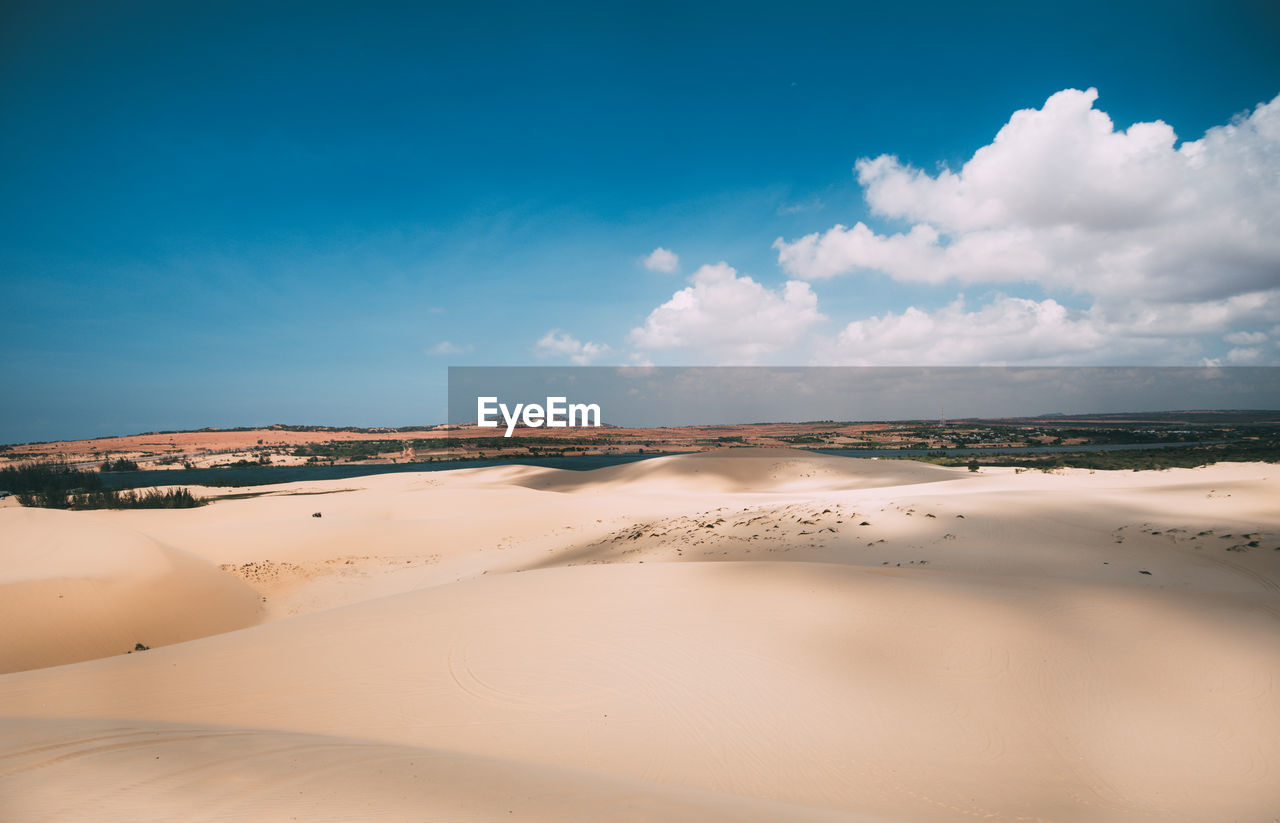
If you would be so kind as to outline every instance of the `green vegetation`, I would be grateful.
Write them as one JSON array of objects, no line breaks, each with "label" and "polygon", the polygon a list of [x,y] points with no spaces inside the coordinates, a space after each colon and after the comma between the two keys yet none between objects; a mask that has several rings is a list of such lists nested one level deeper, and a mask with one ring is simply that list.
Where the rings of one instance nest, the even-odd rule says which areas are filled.
[{"label": "green vegetation", "polygon": [[255,468],[272,465],[270,454],[264,452],[255,460],[242,459],[229,463],[215,465],[210,467],[215,469],[228,468]]},{"label": "green vegetation", "polygon": [[[62,505],[39,504],[43,507],[75,509],[77,510],[96,509],[162,508],[166,509],[191,508],[203,505],[208,501],[195,497],[186,487],[163,492],[157,489],[150,489],[145,491],[129,490],[107,490],[103,489],[87,492],[69,494],[61,501]],[[19,497],[20,501],[25,505],[30,505]]]},{"label": "green vegetation", "polygon": [[76,469],[64,463],[26,463],[0,469],[0,488],[13,492],[22,506],[63,509],[143,508],[188,508],[203,505],[206,501],[196,497],[186,488],[162,492],[154,489],[143,492],[104,489],[96,472]]},{"label": "green vegetation", "polygon": [[139,465],[134,461],[122,458],[113,461],[109,458],[101,465],[100,471],[105,472],[114,472],[135,471],[139,471]]},{"label": "green vegetation", "polygon": [[[423,438],[331,441],[298,445],[292,449],[292,455],[308,458],[308,462],[331,461],[335,462],[369,460],[388,454],[399,455],[407,449],[414,453],[462,449],[473,451],[487,449],[505,452],[522,449],[535,453],[539,452],[555,454],[582,448],[617,444],[617,440],[601,436],[573,437],[526,435],[518,432],[515,437],[487,436],[442,438]],[[726,437],[711,442],[742,442],[742,437]]]},{"label": "green vegetation", "polygon": [[402,441],[386,439],[380,440],[331,441],[324,443],[313,443],[296,446],[293,451],[293,455],[311,458],[318,461],[319,459],[352,461],[372,458],[382,453],[403,451],[404,445]]},{"label": "green vegetation", "polygon": [[64,463],[48,462],[33,462],[0,468],[0,489],[12,492],[23,505],[59,508],[66,508],[66,501],[70,493],[97,490],[101,489],[101,482],[96,473],[78,470]]},{"label": "green vegetation", "polygon": [[167,509],[192,508],[204,505],[209,501],[197,497],[184,487],[163,492],[156,489],[150,489],[142,492],[131,490],[117,493],[114,500],[107,508],[162,508]]},{"label": "green vegetation", "polygon": [[1029,449],[1027,454],[993,453],[970,458],[935,456],[931,455],[921,459],[943,465],[969,467],[973,472],[978,465],[1014,467],[1049,471],[1060,468],[1081,468],[1099,470],[1155,470],[1173,468],[1192,468],[1220,462],[1257,462],[1280,463],[1280,439],[1261,442],[1242,442],[1182,447],[1177,446],[1157,448],[1046,454]]},{"label": "green vegetation", "polygon": [[415,451],[439,451],[449,449],[452,442],[450,438],[425,439],[421,438],[415,438],[407,441],[408,446]]},{"label": "green vegetation", "polygon": [[612,445],[618,441],[614,438],[595,436],[544,436],[521,434],[522,429],[518,429],[512,438],[500,437],[453,437],[443,442],[452,447],[509,449],[515,447],[531,447],[535,446],[568,449],[590,446]]}]

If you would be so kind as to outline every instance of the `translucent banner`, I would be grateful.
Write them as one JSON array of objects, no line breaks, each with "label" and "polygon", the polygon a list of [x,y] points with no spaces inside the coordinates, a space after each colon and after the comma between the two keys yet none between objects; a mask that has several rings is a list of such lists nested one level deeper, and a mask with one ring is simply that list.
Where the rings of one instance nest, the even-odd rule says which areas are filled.
[{"label": "translucent banner", "polygon": [[477,426],[491,430],[494,436],[508,436],[517,429],[587,429],[605,427],[641,428],[781,422],[846,421],[850,422],[1024,417],[1199,410],[1255,410],[1280,408],[1280,367],[1056,367],[883,367],[454,367],[449,369],[448,420],[451,426]]}]

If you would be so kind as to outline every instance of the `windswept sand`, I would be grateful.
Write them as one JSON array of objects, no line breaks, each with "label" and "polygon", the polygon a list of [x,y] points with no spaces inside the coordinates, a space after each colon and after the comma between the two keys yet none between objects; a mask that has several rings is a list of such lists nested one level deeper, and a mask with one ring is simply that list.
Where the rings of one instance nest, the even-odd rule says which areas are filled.
[{"label": "windswept sand", "polygon": [[[738,450],[671,457],[583,473],[515,466],[286,485],[195,510],[76,513],[0,509],[0,712],[0,820],[540,820],[1149,821],[1276,821],[1280,804],[1280,465],[1240,464],[1158,472],[970,472],[895,461],[858,460],[779,450]],[[124,656],[135,640],[154,648]]]},{"label": "windswept sand", "polygon": [[170,644],[248,627],[260,621],[263,600],[246,584],[227,575],[211,563],[90,514],[51,510],[13,508],[4,511],[0,524],[0,673],[60,665],[126,653],[145,640],[144,645]]}]

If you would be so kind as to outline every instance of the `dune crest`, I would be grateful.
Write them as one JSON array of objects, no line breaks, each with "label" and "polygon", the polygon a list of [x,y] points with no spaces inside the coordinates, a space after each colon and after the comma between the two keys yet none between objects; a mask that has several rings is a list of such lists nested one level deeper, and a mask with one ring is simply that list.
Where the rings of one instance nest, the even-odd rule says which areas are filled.
[{"label": "dune crest", "polygon": [[928,483],[962,479],[964,471],[907,461],[854,458],[791,449],[737,448],[662,457],[583,472],[567,470],[543,469],[513,482],[531,489],[564,492],[612,492],[624,487],[639,493],[718,492],[740,493],[833,491]]}]

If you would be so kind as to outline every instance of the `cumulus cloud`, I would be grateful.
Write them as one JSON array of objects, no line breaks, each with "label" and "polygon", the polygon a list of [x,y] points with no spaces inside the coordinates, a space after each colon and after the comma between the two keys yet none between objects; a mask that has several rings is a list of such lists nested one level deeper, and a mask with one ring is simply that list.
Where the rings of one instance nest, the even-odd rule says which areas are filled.
[{"label": "cumulus cloud", "polygon": [[1258,364],[1261,359],[1262,353],[1261,349],[1254,347],[1238,347],[1230,350],[1226,356],[1226,361],[1234,365],[1251,365]]},{"label": "cumulus cloud", "polygon": [[[822,342],[814,356],[820,364],[863,365],[1179,365],[1216,360],[1204,356],[1203,339],[1224,327],[1258,324],[1280,310],[1280,296],[1250,294],[1203,303],[1152,307],[1139,303],[1071,309],[1052,299],[1035,300],[999,295],[980,307],[970,308],[963,296],[932,312],[913,307],[849,323],[834,339]],[[1262,364],[1268,357],[1257,347],[1239,347],[1225,356],[1231,364]],[[1257,334],[1228,335],[1228,343],[1259,342]]]},{"label": "cumulus cloud", "polygon": [[1224,336],[1225,342],[1235,345],[1256,345],[1267,341],[1267,335],[1262,332],[1253,332],[1241,331],[1231,333]]},{"label": "cumulus cloud", "polygon": [[591,342],[582,342],[571,335],[556,329],[552,329],[535,343],[533,352],[540,357],[566,359],[577,365],[588,365],[593,361],[612,352],[608,345]]},{"label": "cumulus cloud", "polygon": [[1102,297],[1170,301],[1206,299],[1280,287],[1280,111],[1279,97],[1181,147],[1172,128],[1163,122],[1137,123],[1118,131],[1107,114],[1092,107],[1098,92],[1069,89],[1053,94],[1040,109],[1021,110],[957,172],[945,169],[933,176],[887,155],[857,161],[856,173],[873,213],[912,224],[906,232],[881,235],[862,223],[775,243],[781,266],[794,277],[819,279],[862,270],[880,271],[905,282],[1028,282]]},{"label": "cumulus cloud", "polygon": [[775,243],[780,267],[793,276],[812,281],[858,272],[877,272],[902,282],[934,284],[1033,284],[1046,292],[1086,300],[1087,310],[1068,310],[1060,300],[1028,300],[1002,296],[976,309],[959,300],[935,312],[912,308],[850,323],[818,356],[830,362],[921,363],[1154,362],[1204,362],[1206,345],[1225,342],[1235,347],[1224,356],[1229,363],[1275,362],[1261,329],[1273,325],[1280,298],[1280,96],[1180,146],[1174,130],[1161,120],[1117,129],[1108,115],[1094,108],[1097,91],[1068,89],[1052,95],[1041,108],[1020,111],[957,171],[944,168],[933,175],[888,155],[858,160],[855,174],[873,214],[905,227],[882,233],[861,222]]},{"label": "cumulus cloud", "polygon": [[1052,299],[1038,301],[1001,295],[988,304],[970,312],[963,297],[932,313],[911,306],[900,314],[893,312],[848,324],[830,344],[818,352],[820,362],[848,365],[1006,365],[1013,358],[1020,364],[1042,364],[1088,355],[1106,341],[1105,324],[1088,312],[1072,311]]},{"label": "cumulus cloud", "polygon": [[644,265],[648,270],[668,273],[672,273],[677,270],[679,263],[678,254],[659,246],[644,259]]},{"label": "cumulus cloud", "polygon": [[700,267],[690,278],[691,285],[679,291],[649,314],[643,326],[633,329],[630,334],[631,343],[641,349],[687,349],[709,354],[722,363],[751,363],[768,354],[794,343],[823,317],[818,311],[816,296],[807,283],[791,279],[778,289],[771,289],[738,272],[725,262]]}]

